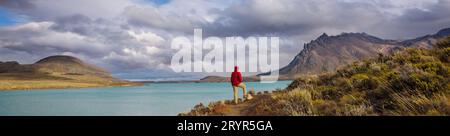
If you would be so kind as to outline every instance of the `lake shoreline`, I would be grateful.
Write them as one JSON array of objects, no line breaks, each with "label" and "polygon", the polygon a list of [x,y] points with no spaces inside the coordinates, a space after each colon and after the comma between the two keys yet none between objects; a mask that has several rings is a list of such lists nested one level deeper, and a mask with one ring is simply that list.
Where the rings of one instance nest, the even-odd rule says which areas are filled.
[{"label": "lake shoreline", "polygon": [[[118,87],[139,86],[141,86],[145,84],[160,83],[225,83],[229,81],[214,81],[194,80],[183,80],[179,81],[173,80],[175,81],[126,81],[122,83],[119,83],[115,85],[101,85],[97,84],[89,86],[76,86],[77,83],[83,84],[83,82],[66,82],[70,84],[71,85],[62,87],[60,86],[51,86],[51,85],[43,87],[30,86],[24,87],[23,86],[11,88],[0,87],[0,91],[35,91],[47,89],[74,89],[95,88],[99,88]],[[57,84],[61,82],[62,81],[51,81],[52,84]],[[276,80],[279,81],[292,81],[289,79],[279,79],[281,80]],[[255,81],[251,80],[253,81],[245,81],[248,82],[258,82],[260,81]],[[9,82],[7,81],[1,81],[5,83]],[[41,82],[39,81],[32,81],[35,82]],[[22,81],[25,82],[30,82],[28,81]]]},{"label": "lake shoreline", "polygon": [[[136,82],[132,82],[126,81],[128,82],[118,83],[113,85],[109,85],[93,84],[85,86],[76,84],[85,84],[81,82],[72,83],[68,82],[65,82],[65,83],[70,85],[66,86],[50,85],[44,87],[28,86],[18,86],[6,88],[7,87],[0,87],[0,91],[36,91],[48,89],[56,89],[54,90],[61,89],[76,89],[95,88],[99,88],[118,87],[140,86],[144,85],[144,83]],[[50,81],[53,83],[57,84],[62,83],[59,81]],[[8,81],[3,81],[2,80],[3,84],[8,83]],[[40,81],[32,81],[35,82],[42,82]],[[25,82],[31,82],[29,81],[22,81]]]}]

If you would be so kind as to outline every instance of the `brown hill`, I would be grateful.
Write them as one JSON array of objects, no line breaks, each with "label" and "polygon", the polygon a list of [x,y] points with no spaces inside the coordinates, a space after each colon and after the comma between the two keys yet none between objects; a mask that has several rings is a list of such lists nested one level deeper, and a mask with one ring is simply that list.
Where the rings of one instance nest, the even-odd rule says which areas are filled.
[{"label": "brown hill", "polygon": [[112,77],[110,73],[103,69],[90,64],[85,63],[80,59],[70,56],[56,55],[58,56],[51,56],[40,60],[33,64],[20,64],[14,61],[6,62],[0,62],[0,90],[30,89],[59,88],[76,88],[89,87],[112,86],[133,85],[137,85],[131,82],[122,80]]},{"label": "brown hill", "polygon": [[47,57],[36,62],[36,63],[32,65],[35,66],[37,71],[47,73],[72,74],[79,75],[94,75],[98,76],[111,78],[110,73],[103,69],[86,63],[77,58],[70,56],[56,55],[58,56],[53,56]]}]

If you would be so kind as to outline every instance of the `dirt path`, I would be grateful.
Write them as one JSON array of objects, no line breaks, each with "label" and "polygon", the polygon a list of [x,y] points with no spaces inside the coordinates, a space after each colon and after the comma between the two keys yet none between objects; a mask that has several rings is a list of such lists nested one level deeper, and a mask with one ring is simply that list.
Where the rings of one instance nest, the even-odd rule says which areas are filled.
[{"label": "dirt path", "polygon": [[214,116],[244,116],[265,115],[271,115],[266,113],[265,109],[260,106],[262,106],[271,98],[271,94],[259,94],[253,96],[253,99],[238,103],[239,104],[234,104],[232,100],[224,100],[210,103],[208,106],[204,106],[203,104],[199,104],[195,106],[194,107],[190,112],[184,113],[180,113],[181,116],[203,116],[207,115]]},{"label": "dirt path", "polygon": [[249,102],[242,102],[244,103],[240,103],[236,105],[230,104],[231,105],[227,105],[230,110],[230,112],[226,113],[226,116],[244,116],[246,112],[249,108]]},{"label": "dirt path", "polygon": [[257,96],[253,96],[253,99],[238,103],[239,104],[225,104],[225,109],[227,109],[219,113],[220,114],[227,116],[250,116],[255,114],[255,112],[254,112],[256,107],[261,101],[262,100],[268,97],[271,97],[268,95],[255,95]]}]

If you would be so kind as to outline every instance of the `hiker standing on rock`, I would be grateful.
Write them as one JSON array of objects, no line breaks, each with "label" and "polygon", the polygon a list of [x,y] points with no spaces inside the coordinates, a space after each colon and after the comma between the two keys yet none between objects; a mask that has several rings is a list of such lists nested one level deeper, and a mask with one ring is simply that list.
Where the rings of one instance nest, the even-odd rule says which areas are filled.
[{"label": "hiker standing on rock", "polygon": [[231,83],[233,87],[234,99],[234,101],[237,105],[238,101],[238,87],[243,89],[243,98],[246,99],[247,97],[246,85],[243,83],[243,79],[241,74],[238,69],[238,66],[235,66],[234,68],[234,72],[232,72],[231,77]]}]

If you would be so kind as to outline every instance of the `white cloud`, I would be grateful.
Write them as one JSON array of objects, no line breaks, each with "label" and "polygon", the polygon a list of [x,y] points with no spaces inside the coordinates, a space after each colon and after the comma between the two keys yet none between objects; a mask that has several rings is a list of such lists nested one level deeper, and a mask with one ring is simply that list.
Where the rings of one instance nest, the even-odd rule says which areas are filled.
[{"label": "white cloud", "polygon": [[154,54],[159,52],[160,50],[160,49],[155,47],[149,46],[146,47],[146,52],[149,54]]},{"label": "white cloud", "polygon": [[4,27],[0,28],[0,30],[5,31],[13,32],[16,31],[38,31],[47,29],[52,25],[55,23],[51,22],[43,21],[45,22],[31,22],[20,25],[16,25],[11,27]]},{"label": "white cloud", "polygon": [[164,42],[165,42],[164,38],[163,38],[159,36],[154,33],[149,32],[145,32],[137,33],[133,31],[129,30],[128,29],[128,34],[134,38],[139,42],[141,42],[147,45],[160,45]]}]

